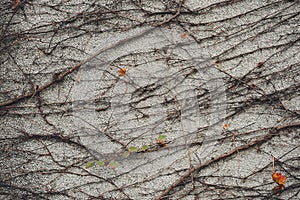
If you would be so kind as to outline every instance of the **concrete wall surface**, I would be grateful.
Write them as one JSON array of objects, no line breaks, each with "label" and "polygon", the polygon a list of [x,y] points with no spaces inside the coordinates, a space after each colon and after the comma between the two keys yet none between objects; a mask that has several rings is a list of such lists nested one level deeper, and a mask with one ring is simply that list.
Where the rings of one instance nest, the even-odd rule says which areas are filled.
[{"label": "concrete wall surface", "polygon": [[178,199],[182,200],[215,199],[300,199],[300,137],[300,0],[178,0],[174,1],[158,0],[50,0],[2,0],[0,4],[0,193],[0,199],[49,199],[53,200],[90,199]]}]

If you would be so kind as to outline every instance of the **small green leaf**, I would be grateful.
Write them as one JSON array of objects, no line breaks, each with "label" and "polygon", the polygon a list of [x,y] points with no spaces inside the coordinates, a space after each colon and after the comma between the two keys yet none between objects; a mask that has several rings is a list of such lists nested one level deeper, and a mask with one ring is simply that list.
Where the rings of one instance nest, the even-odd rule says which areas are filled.
[{"label": "small green leaf", "polygon": [[122,155],[123,158],[126,158],[130,156],[130,152],[129,151],[125,151]]},{"label": "small green leaf", "polygon": [[142,151],[145,151],[149,149],[149,146],[148,145],[144,145],[141,147]]},{"label": "small green leaf", "polygon": [[159,135],[157,139],[157,140],[161,141],[165,141],[167,137],[166,135]]},{"label": "small green leaf", "polygon": [[131,152],[138,152],[139,149],[136,147],[132,146],[128,148],[128,151]]},{"label": "small green leaf", "polygon": [[113,160],[109,162],[109,167],[113,169],[119,166],[119,163],[116,161]]},{"label": "small green leaf", "polygon": [[94,166],[94,162],[89,161],[89,162],[86,163],[86,168],[90,168]]},{"label": "small green leaf", "polygon": [[105,162],[100,160],[99,161],[98,160],[96,164],[101,167],[105,165]]}]

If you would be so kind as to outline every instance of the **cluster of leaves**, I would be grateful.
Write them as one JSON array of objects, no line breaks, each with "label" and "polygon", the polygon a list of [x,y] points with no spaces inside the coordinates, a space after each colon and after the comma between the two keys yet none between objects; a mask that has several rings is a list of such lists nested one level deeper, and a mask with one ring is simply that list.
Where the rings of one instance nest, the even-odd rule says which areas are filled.
[{"label": "cluster of leaves", "polygon": [[[111,168],[113,169],[119,166],[120,164],[119,162],[114,160],[108,161],[99,160],[97,161],[88,161],[85,166],[87,168],[91,168],[95,166],[97,166],[102,167],[106,165]],[[122,156],[123,158],[127,158],[129,157],[131,153],[145,152],[149,150],[150,148],[150,146],[148,145],[144,145],[140,147],[141,148],[134,146],[129,146],[126,151],[123,152]],[[164,147],[167,145],[166,140],[167,140],[167,136],[163,134],[161,134],[156,138],[156,142],[160,147]]]}]

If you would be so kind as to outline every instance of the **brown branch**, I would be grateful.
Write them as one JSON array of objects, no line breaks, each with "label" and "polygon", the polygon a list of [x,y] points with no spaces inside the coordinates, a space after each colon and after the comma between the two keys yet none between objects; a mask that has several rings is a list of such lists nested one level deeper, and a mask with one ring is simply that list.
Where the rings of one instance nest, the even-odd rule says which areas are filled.
[{"label": "brown branch", "polygon": [[65,77],[77,70],[82,66],[90,61],[95,58],[102,53],[108,50],[112,49],[116,47],[132,40],[140,37],[152,31],[154,28],[162,26],[168,23],[179,16],[180,14],[181,9],[183,1],[184,0],[181,0],[179,3],[178,9],[175,15],[174,15],[168,19],[156,25],[152,28],[146,30],[138,34],[120,41],[105,48],[101,49],[94,54],[65,71],[62,72],[56,75],[53,79],[42,86],[38,86],[40,87],[29,93],[21,95],[13,99],[0,103],[0,109],[18,102],[32,97],[36,94],[41,92],[53,85],[57,83],[62,81]]},{"label": "brown branch", "polygon": [[255,140],[248,143],[244,145],[237,147],[230,151],[208,161],[204,163],[191,168],[182,176],[178,179],[170,186],[162,192],[159,196],[154,199],[158,200],[163,199],[169,192],[181,183],[193,173],[202,169],[212,164],[236,154],[236,153],[247,150],[251,147],[261,144],[271,139],[278,134],[274,134],[281,130],[288,128],[296,127],[300,127],[300,122],[296,122],[298,123],[287,124],[278,126],[271,130],[270,131],[267,135],[264,135],[259,137]]}]

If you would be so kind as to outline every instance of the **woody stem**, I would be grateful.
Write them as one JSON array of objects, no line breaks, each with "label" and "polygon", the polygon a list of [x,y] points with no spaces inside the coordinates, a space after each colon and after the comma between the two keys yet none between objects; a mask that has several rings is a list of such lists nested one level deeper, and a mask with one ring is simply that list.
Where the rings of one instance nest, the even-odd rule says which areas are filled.
[{"label": "woody stem", "polygon": [[274,168],[275,159],[273,155],[272,158],[272,173],[275,173],[275,168],[274,170],[275,166]]}]

